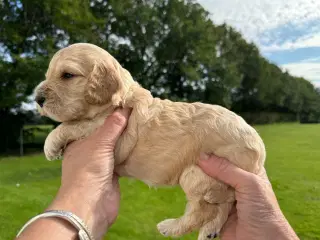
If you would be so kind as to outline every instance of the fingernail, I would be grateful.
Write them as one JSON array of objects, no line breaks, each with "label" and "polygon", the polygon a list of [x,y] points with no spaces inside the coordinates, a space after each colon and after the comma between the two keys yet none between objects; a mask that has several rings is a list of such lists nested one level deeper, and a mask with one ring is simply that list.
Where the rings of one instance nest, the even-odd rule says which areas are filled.
[{"label": "fingernail", "polygon": [[116,112],[121,115],[125,117],[126,118],[129,116],[128,111],[128,109],[125,109],[121,107],[116,108],[115,111],[111,114],[115,114]]},{"label": "fingernail", "polygon": [[131,109],[129,108],[120,108],[119,111],[124,115],[127,117],[129,117],[131,113]]},{"label": "fingernail", "polygon": [[116,111],[122,113],[122,114],[126,112],[126,110],[124,108],[120,107],[116,109]]},{"label": "fingernail", "polygon": [[200,160],[203,161],[207,161],[209,159],[209,155],[205,153],[201,153],[200,156]]}]

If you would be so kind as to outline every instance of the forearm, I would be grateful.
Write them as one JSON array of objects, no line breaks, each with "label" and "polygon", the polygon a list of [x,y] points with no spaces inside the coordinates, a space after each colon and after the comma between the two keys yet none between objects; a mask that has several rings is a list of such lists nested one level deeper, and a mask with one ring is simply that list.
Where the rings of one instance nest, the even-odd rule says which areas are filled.
[{"label": "forearm", "polygon": [[[97,201],[92,201],[85,197],[80,190],[74,192],[70,191],[66,195],[62,192],[59,193],[52,203],[46,210],[60,210],[70,212],[74,214],[81,219],[88,228],[89,231],[93,234],[94,238],[98,240],[102,238],[102,231],[96,230],[100,227],[96,224],[102,225],[106,232],[108,226],[105,222],[101,223],[99,216],[101,215],[98,213],[93,211],[90,205],[95,206]],[[46,239],[51,240],[55,239],[68,240],[78,240],[78,230],[70,223],[66,220],[59,217],[46,217],[44,218],[40,218],[31,223],[21,234],[17,240],[28,240],[32,239],[35,240]],[[94,194],[90,194],[91,196]]]},{"label": "forearm", "polygon": [[281,212],[281,216],[279,216],[278,221],[270,221],[270,224],[265,224],[265,226],[261,226],[265,233],[264,239],[283,240],[299,240],[299,239],[295,232],[283,214]]},{"label": "forearm", "polygon": [[76,240],[78,239],[77,234],[77,230],[69,223],[66,220],[57,218],[48,218],[44,219],[39,219],[26,228],[17,239],[22,240],[44,240],[42,239],[50,240],[54,240],[58,239],[65,240]]},{"label": "forearm", "polygon": [[[264,204],[258,208],[256,208],[256,212],[259,213],[256,217],[259,217],[256,219],[261,219],[260,226],[255,226],[257,227],[256,236],[261,236],[261,238],[255,238],[258,239],[263,239],[270,240],[268,239],[277,240],[299,240],[299,239],[283,213],[280,208],[277,202],[270,205],[273,201],[265,201],[260,202]],[[267,208],[267,214],[263,210],[263,205]]]},{"label": "forearm", "polygon": [[[73,213],[76,216],[86,225],[79,228],[85,228],[95,240],[101,240],[109,228],[114,222],[118,214],[120,199],[120,192],[118,178],[113,174],[114,164],[114,147],[117,141],[125,127],[130,114],[130,109],[116,111],[112,116],[106,119],[104,125],[85,139],[71,143],[65,151],[62,163],[62,171],[61,186],[55,200],[46,210],[62,210]],[[72,226],[68,220],[53,218],[39,219],[29,225],[21,234],[18,240],[38,240],[42,239],[51,240],[55,239],[68,240],[74,240],[79,239],[77,228]],[[58,151],[48,151],[49,155],[54,156],[64,147],[65,141],[62,145],[58,143],[54,150]],[[67,133],[70,129],[70,134],[79,133],[79,124],[78,127],[74,132],[70,127],[61,132]],[[60,136],[53,136],[51,133],[52,138],[47,141],[49,145],[55,141]],[[88,133],[91,126],[82,127]],[[77,139],[80,137],[72,135],[72,139]]]},{"label": "forearm", "polygon": [[299,239],[295,232],[288,222],[284,216],[283,218],[283,222],[281,226],[279,228],[278,232],[278,236],[275,238],[273,239],[286,240],[299,240]]},{"label": "forearm", "polygon": [[[79,240],[77,229],[70,223],[66,220],[59,217],[47,217],[45,218],[40,218],[33,222],[22,232],[20,236],[17,240],[31,240],[29,239],[36,240],[41,239],[52,240],[56,239],[67,240]],[[82,206],[78,207],[72,208],[70,204],[71,201],[68,199],[64,199],[56,198],[50,206],[45,210],[60,210],[69,211],[79,216],[79,214],[83,217],[86,212]],[[77,204],[74,205],[77,206]]]}]

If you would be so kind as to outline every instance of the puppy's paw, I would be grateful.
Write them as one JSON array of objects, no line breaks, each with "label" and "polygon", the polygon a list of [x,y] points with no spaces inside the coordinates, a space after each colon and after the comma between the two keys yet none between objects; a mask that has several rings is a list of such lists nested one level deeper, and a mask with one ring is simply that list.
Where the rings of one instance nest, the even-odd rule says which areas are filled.
[{"label": "puppy's paw", "polygon": [[55,148],[49,148],[45,147],[44,149],[45,155],[47,159],[47,160],[51,161],[56,160],[61,160],[63,155],[63,149],[61,148],[53,149]]},{"label": "puppy's paw", "polygon": [[164,236],[168,236],[177,237],[181,235],[179,234],[178,233],[178,226],[177,219],[167,219],[163,221],[159,223],[158,222],[157,228],[160,233]]},{"label": "puppy's paw", "polygon": [[219,233],[212,233],[208,235],[207,234],[207,239],[213,239],[218,237],[219,235]]},{"label": "puppy's paw", "polygon": [[205,232],[204,231],[200,231],[198,236],[198,240],[211,240],[217,238],[219,236],[219,232],[215,232],[209,233],[209,231]]},{"label": "puppy's paw", "polygon": [[217,222],[213,220],[214,221],[211,221],[202,226],[199,231],[198,240],[207,240],[214,239],[218,237],[220,232],[220,226],[217,226]]},{"label": "puppy's paw", "polygon": [[65,147],[65,140],[59,136],[59,130],[58,128],[54,130],[47,136],[47,137],[45,141],[44,148],[44,152],[46,157],[49,161],[62,159],[63,154]]}]

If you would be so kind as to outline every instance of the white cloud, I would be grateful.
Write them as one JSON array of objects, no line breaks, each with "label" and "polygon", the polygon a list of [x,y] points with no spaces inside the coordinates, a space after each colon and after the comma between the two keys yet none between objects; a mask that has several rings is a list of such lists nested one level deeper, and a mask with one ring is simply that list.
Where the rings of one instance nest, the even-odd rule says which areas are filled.
[{"label": "white cloud", "polygon": [[301,77],[303,77],[311,81],[311,82],[315,81],[320,80],[320,62],[316,63],[312,62],[298,62],[300,63],[295,63],[285,64],[281,66],[284,69],[288,70],[289,73],[296,76]]},{"label": "white cloud", "polygon": [[[306,23],[320,19],[320,0],[234,0],[198,0],[212,15],[213,21],[219,24],[225,22],[231,25],[241,32],[247,40],[253,41],[265,50],[269,50],[273,51],[281,49],[287,49],[298,48],[306,46],[319,46],[318,38],[314,39],[298,39],[298,41],[290,42],[285,42],[279,45],[278,42],[280,35],[277,29],[285,25],[290,25],[291,28],[303,29]],[[320,31],[318,27],[307,29],[312,37],[316,33],[320,36]],[[268,49],[266,45],[267,42],[274,42]]]},{"label": "white cloud", "polygon": [[286,50],[292,50],[300,48],[315,47],[320,47],[320,32],[318,33],[310,34],[306,36],[304,36],[293,41],[291,40],[289,40],[282,44],[274,44],[267,46],[263,46],[261,47],[262,51],[269,52],[281,51]]},{"label": "white cloud", "polygon": [[[220,24],[225,22],[240,31],[247,40],[252,41],[258,46],[265,56],[269,58],[276,52],[287,50],[303,49],[309,47],[320,47],[320,0],[197,0],[205,9],[211,13],[211,17],[215,23]],[[306,59],[302,61],[283,65],[281,67],[288,70],[293,75],[303,77],[311,81],[315,85],[320,87],[320,57],[318,58]]]},{"label": "white cloud", "polygon": [[315,88],[320,88],[320,81],[314,81],[313,84],[317,87]]},{"label": "white cloud", "polygon": [[299,62],[304,63],[309,63],[316,62],[320,62],[320,57],[315,57],[317,58],[308,58],[301,61]]}]

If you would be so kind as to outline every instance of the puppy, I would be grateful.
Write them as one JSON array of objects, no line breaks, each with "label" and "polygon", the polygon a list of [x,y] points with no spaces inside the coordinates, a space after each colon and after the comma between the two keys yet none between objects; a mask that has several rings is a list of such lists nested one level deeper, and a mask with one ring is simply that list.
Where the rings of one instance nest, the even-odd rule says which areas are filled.
[{"label": "puppy", "polygon": [[153,186],[175,185],[179,184],[184,191],[188,202],[184,215],[178,218],[164,220],[157,225],[158,230],[165,236],[178,237],[193,231],[199,231],[198,240],[204,240],[216,236],[222,228],[235,201],[234,190],[222,183],[208,176],[196,165],[201,152],[210,153],[226,158],[239,167],[247,171],[258,173],[264,164],[266,155],[264,143],[255,130],[244,121],[241,117],[221,106],[198,103],[174,102],[153,97],[149,91],[141,87],[123,67],[109,53],[95,45],[80,43],[65,48],[59,51],[53,56],[46,74],[46,79],[37,86],[35,90],[39,110],[41,114],[62,123],[47,136],[44,148],[47,159],[52,160],[62,157],[65,146],[71,142],[86,137],[103,124],[105,118],[119,106],[133,109],[127,127],[118,141],[115,150],[115,170],[120,176],[133,177]]}]

